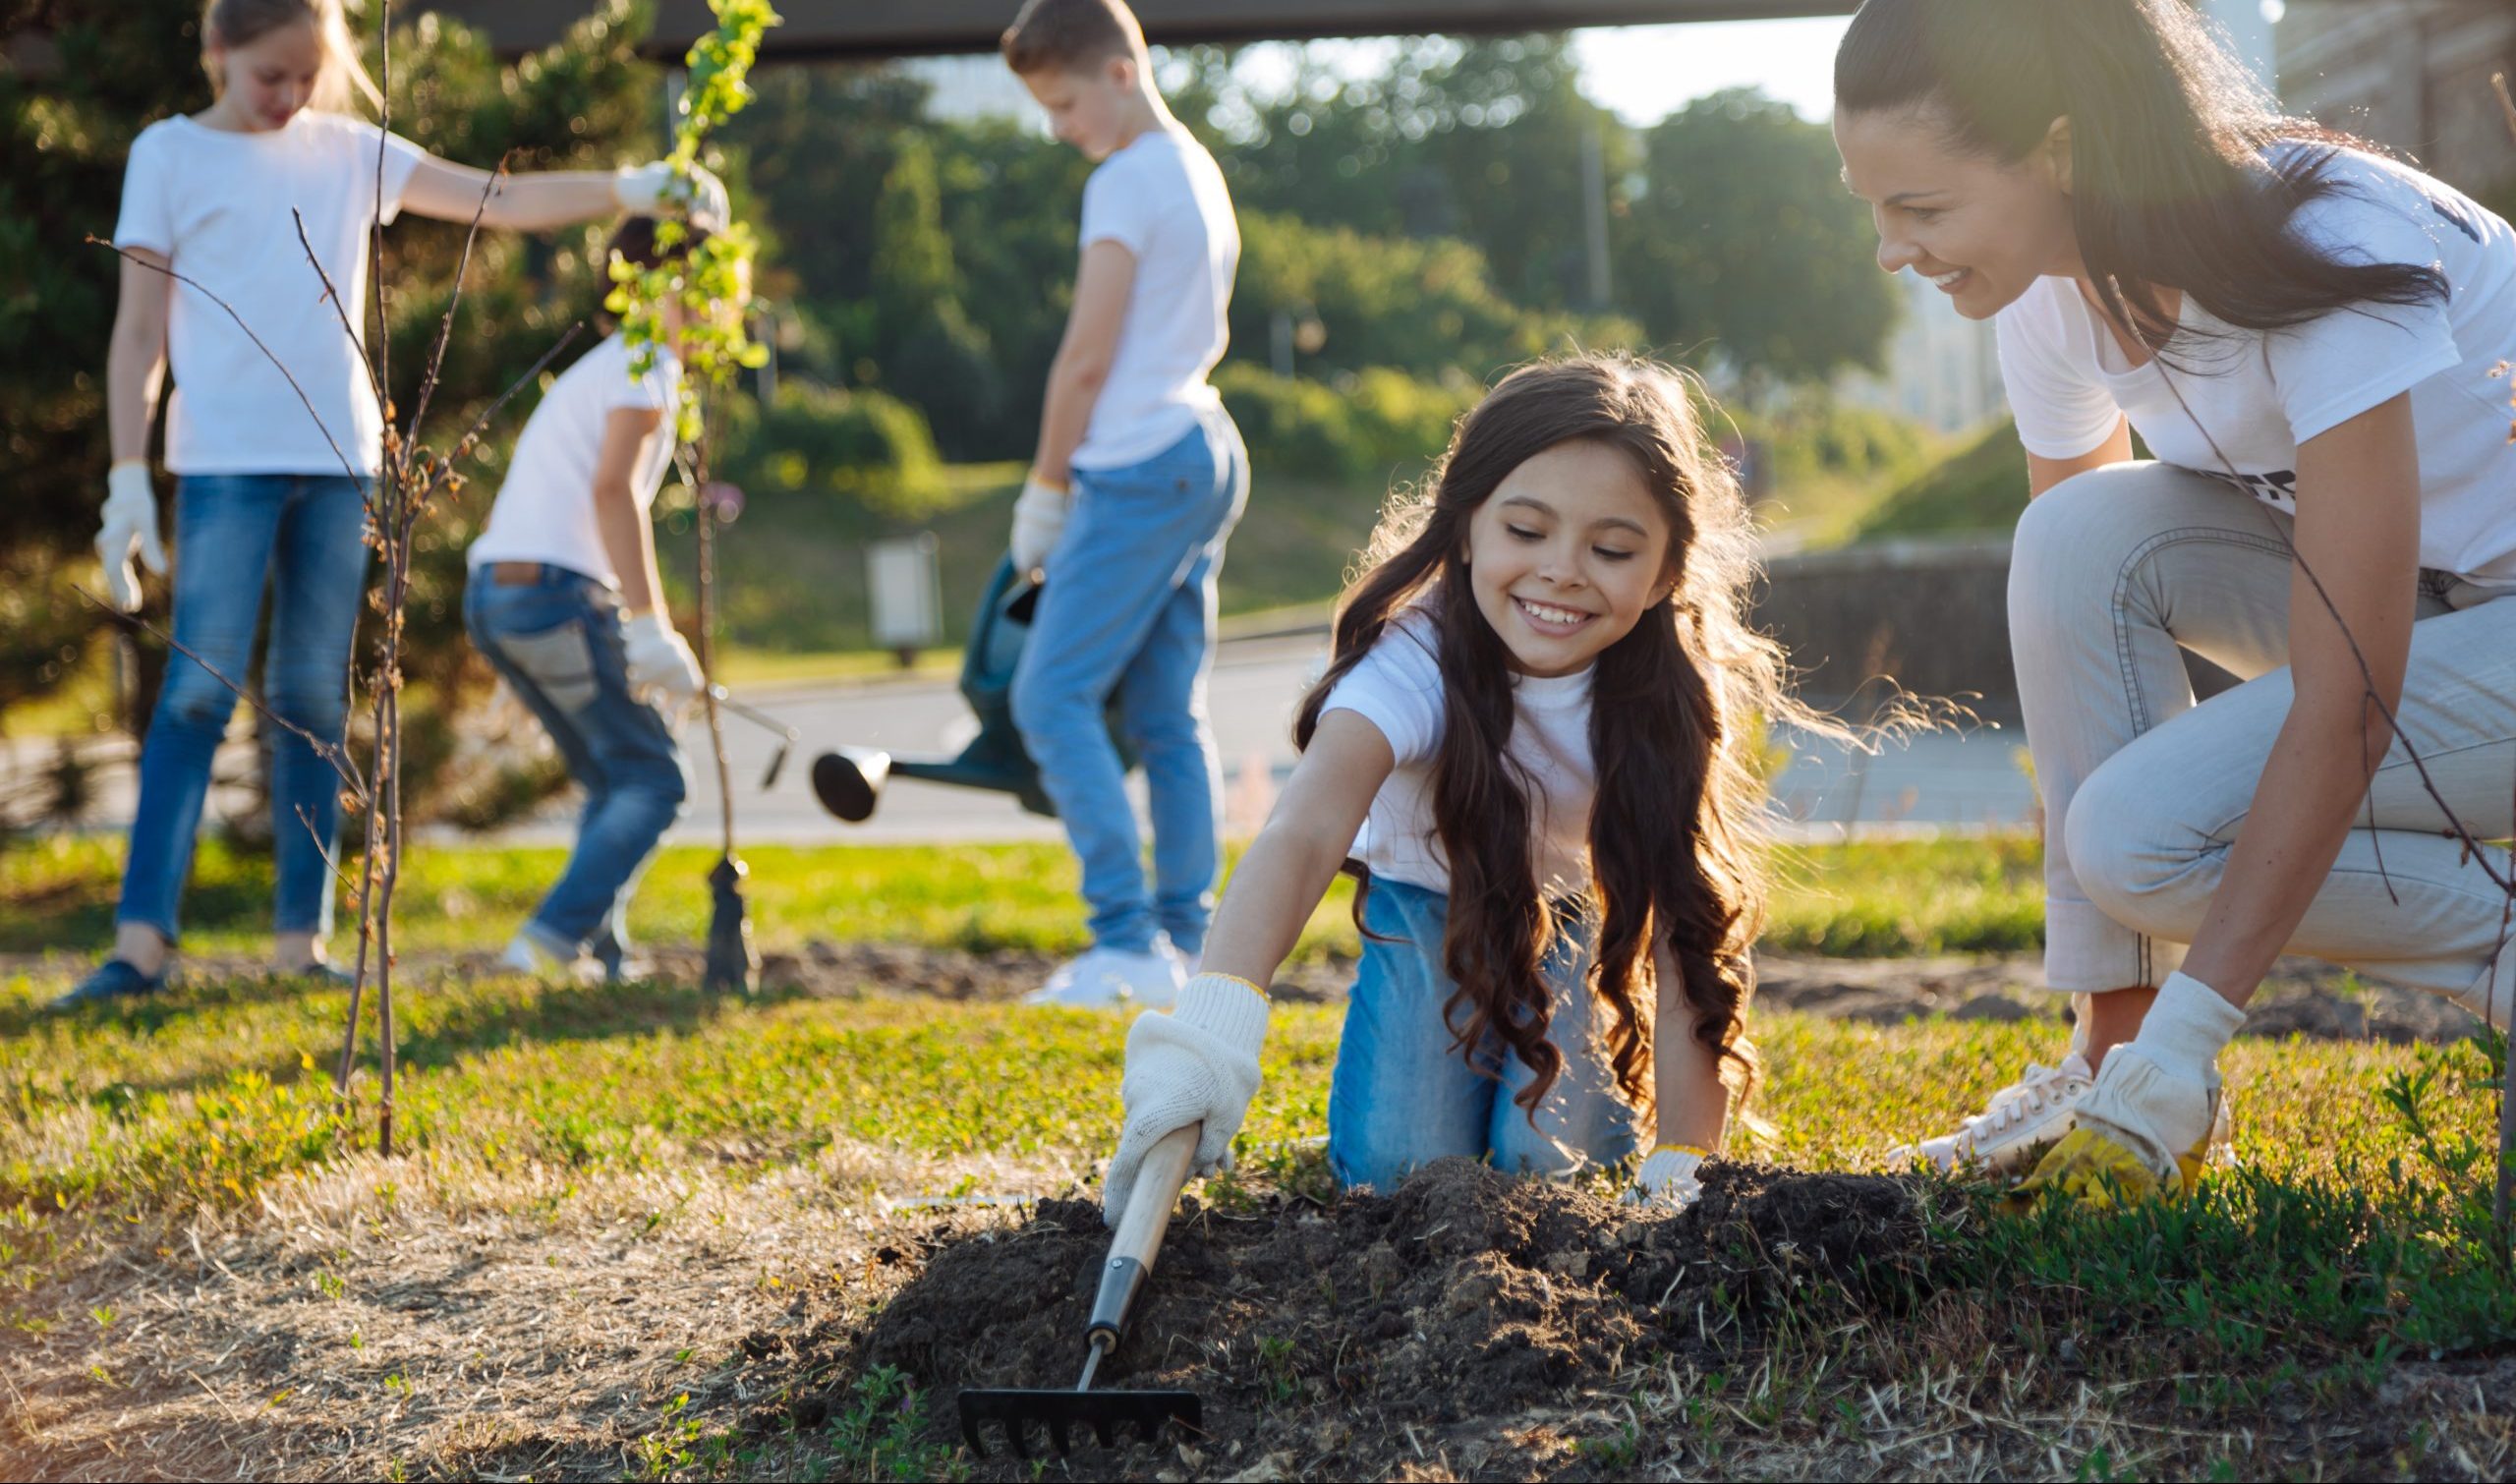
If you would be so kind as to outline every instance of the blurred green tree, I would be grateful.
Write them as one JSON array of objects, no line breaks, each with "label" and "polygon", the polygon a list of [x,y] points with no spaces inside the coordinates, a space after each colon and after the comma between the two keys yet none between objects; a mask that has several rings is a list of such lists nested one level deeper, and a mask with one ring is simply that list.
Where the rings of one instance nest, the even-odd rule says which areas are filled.
[{"label": "blurred green tree", "polygon": [[1846,368],[1879,368],[1901,305],[1894,283],[1874,265],[1875,241],[1864,206],[1841,188],[1830,132],[1754,89],[1732,89],[1699,98],[1644,134],[1647,189],[1622,219],[1619,295],[1655,337],[1699,362],[1716,356],[1740,373],[1752,394],[1785,383],[1821,380]]}]

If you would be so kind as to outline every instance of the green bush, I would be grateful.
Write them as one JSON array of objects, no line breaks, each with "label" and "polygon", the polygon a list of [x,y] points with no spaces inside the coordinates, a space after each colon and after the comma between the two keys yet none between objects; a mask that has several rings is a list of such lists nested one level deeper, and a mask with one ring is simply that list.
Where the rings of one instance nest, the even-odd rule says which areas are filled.
[{"label": "green bush", "polygon": [[1380,485],[1423,472],[1447,446],[1454,422],[1477,401],[1482,389],[1462,377],[1428,382],[1383,367],[1340,374],[1334,382],[1283,377],[1249,364],[1233,362],[1219,367],[1214,381],[1249,448],[1253,467],[1264,473]]},{"label": "green bush", "polygon": [[723,473],[753,496],[772,501],[803,494],[833,496],[879,516],[915,519],[940,508],[949,493],[943,463],[923,414],[893,396],[870,389],[840,389],[792,378],[780,383],[773,405],[757,414],[757,423],[730,441],[741,451],[727,461]]},{"label": "green bush", "polygon": [[2026,455],[2013,423],[2006,420],[1970,446],[1920,474],[1888,496],[1859,526],[1858,539],[1998,531],[2012,527],[2028,496],[2029,477]]}]

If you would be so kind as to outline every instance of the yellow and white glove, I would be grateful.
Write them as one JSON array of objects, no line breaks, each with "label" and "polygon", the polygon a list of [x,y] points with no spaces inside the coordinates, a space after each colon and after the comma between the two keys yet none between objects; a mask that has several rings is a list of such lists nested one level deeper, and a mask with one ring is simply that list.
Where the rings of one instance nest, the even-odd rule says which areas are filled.
[{"label": "yellow and white glove", "polygon": [[1707,1152],[1692,1146],[1665,1144],[1656,1149],[1636,1170],[1632,1184],[1624,1197],[1624,1204],[1649,1206],[1671,1215],[1689,1209],[1703,1194],[1698,1171],[1709,1157]]},{"label": "yellow and white glove", "polygon": [[1204,1124],[1190,1171],[1201,1175],[1228,1165],[1233,1138],[1244,1119],[1260,1080],[1258,1055],[1263,1045],[1269,1013],[1268,999],[1246,981],[1221,974],[1202,974],[1188,981],[1172,1011],[1142,1013],[1129,1030],[1122,1085],[1123,1117],[1119,1141],[1103,1174],[1105,1220],[1115,1228],[1125,1211],[1146,1155],[1163,1137],[1196,1122]]},{"label": "yellow and white glove", "polygon": [[1040,571],[1062,532],[1072,502],[1069,488],[1048,483],[1035,473],[1028,478],[1014,507],[1010,550],[1017,575],[1026,578]]},{"label": "yellow and white glove", "polygon": [[2140,1201],[2189,1194],[2198,1182],[2223,1091],[2215,1063],[2218,1055],[2243,1021],[2244,1012],[2208,987],[2179,971],[2163,985],[2136,1039],[2108,1052],[2091,1088],[2075,1112],[2073,1130],[2046,1155],[2017,1193],[2025,1201],[2049,1191],[2091,1204]]},{"label": "yellow and white glove", "polygon": [[621,167],[613,177],[613,197],[624,210],[635,215],[653,216],[675,210],[697,225],[716,232],[730,223],[729,196],[722,181],[702,166],[690,165],[687,176],[677,174],[668,161],[656,161],[644,165]]},{"label": "yellow and white glove", "polygon": [[108,472],[108,494],[101,511],[101,526],[94,542],[111,603],[124,612],[138,611],[143,600],[139,578],[133,564],[134,551],[150,572],[162,576],[168,569],[159,530],[159,514],[147,462],[135,459],[115,463]]},{"label": "yellow and white glove", "polygon": [[693,652],[658,610],[648,610],[628,619],[624,625],[624,656],[631,694],[643,703],[655,705],[669,714],[677,713],[697,700],[705,681]]}]

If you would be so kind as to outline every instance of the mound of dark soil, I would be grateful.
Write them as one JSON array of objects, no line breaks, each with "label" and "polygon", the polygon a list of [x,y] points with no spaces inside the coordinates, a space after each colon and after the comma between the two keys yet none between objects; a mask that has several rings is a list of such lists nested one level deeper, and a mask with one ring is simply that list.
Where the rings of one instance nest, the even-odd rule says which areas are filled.
[{"label": "mound of dark soil", "polygon": [[[1803,1174],[1735,1164],[1712,1167],[1704,1201],[1677,1219],[1655,1219],[1570,1188],[1507,1177],[1468,1160],[1434,1164],[1387,1197],[1351,1195],[1325,1209],[1299,1203],[1249,1217],[1184,1208],[1100,1387],[1193,1390],[1204,1398],[1204,1437],[1121,1445],[1074,1464],[1091,1475],[1379,1477],[1422,1468],[1505,1475],[1581,1471],[1566,1422],[1596,1404],[1588,1398],[1650,1356],[1719,1352],[1763,1330],[1783,1296],[1824,1303],[1828,1283],[1858,1291],[1867,1305],[1894,1307],[1925,1288],[1929,1186],[1894,1176]],[[957,1435],[952,1397],[962,1387],[1071,1387],[1084,1357],[1082,1334],[1109,1234],[1095,1204],[1052,1200],[1020,1227],[978,1232],[943,1246],[874,1321],[863,1363],[900,1367],[932,1392],[938,1436]],[[1030,1477],[997,1439],[981,1476]]]}]

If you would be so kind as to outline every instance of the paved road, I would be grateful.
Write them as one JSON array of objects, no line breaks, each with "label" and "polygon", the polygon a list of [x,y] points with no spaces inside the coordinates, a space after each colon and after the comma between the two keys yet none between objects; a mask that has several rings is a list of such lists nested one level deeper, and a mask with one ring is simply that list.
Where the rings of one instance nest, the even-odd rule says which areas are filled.
[{"label": "paved road", "polygon": [[[800,729],[802,737],[772,789],[759,788],[777,738],[729,715],[727,737],[741,837],[753,841],[966,841],[1059,837],[1056,823],[1026,814],[1008,797],[905,779],[891,781],[872,822],[845,826],[823,812],[808,788],[811,759],[834,744],[879,747],[906,757],[955,753],[975,725],[948,681],[902,680],[822,684],[742,698]],[[2033,794],[2015,759],[2018,732],[1978,728],[1971,733],[1933,732],[1866,758],[1802,738],[1774,794],[1797,835],[1812,838],[1928,828],[2014,827],[2030,820]],[[1302,634],[1236,641],[1224,646],[1211,681],[1210,700],[1225,770],[1227,826],[1232,834],[1254,833],[1295,758],[1288,736],[1292,710],[1324,658],[1324,635]],[[695,719],[683,732],[698,764],[692,804],[673,838],[710,841],[717,831],[717,780],[705,759],[706,731]],[[129,821],[133,800],[127,749],[109,749],[89,827],[116,828]],[[564,801],[500,836],[520,841],[563,841],[572,834],[573,805]],[[39,768],[50,749],[22,741],[6,748],[16,769]],[[233,741],[221,756],[221,773],[241,776],[251,765],[248,747]]]},{"label": "paved road", "polygon": [[[745,698],[798,728],[804,737],[772,791],[757,787],[776,740],[757,727],[729,717],[727,735],[739,826],[744,839],[934,841],[1058,837],[1057,824],[1025,813],[1007,797],[907,779],[892,780],[871,822],[847,826],[822,812],[807,784],[811,758],[834,744],[879,747],[899,755],[950,755],[974,726],[956,692],[947,682],[902,682],[827,686]],[[2014,729],[1978,729],[1969,734],[1939,731],[1865,757],[1802,737],[1776,789],[1776,802],[1803,837],[1889,832],[1904,828],[2014,827],[2030,819],[2033,793],[2014,755],[2023,740]],[[1325,636],[1304,635],[1238,642],[1223,647],[1211,681],[1210,702],[1225,771],[1228,831],[1253,833],[1296,758],[1289,737],[1292,710],[1324,660]],[[702,840],[715,836],[717,805],[714,770],[702,765],[695,799],[675,838]],[[564,833],[565,819],[551,817],[518,831],[533,837]],[[703,727],[685,733],[695,755],[706,747]]]}]

